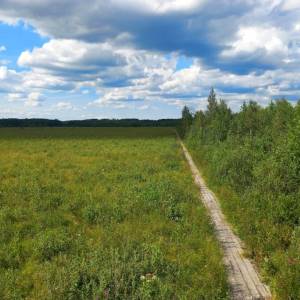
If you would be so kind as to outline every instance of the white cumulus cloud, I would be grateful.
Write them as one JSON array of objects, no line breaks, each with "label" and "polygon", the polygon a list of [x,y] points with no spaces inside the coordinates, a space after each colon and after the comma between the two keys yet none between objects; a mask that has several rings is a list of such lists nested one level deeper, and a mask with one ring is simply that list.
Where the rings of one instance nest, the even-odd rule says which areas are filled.
[{"label": "white cumulus cloud", "polygon": [[27,97],[26,102],[25,100],[25,105],[28,106],[36,107],[37,106],[41,105],[42,100],[43,102],[42,96],[40,92],[31,92]]},{"label": "white cumulus cloud", "polygon": [[277,53],[281,54],[286,54],[288,51],[287,42],[286,44],[284,33],[278,29],[273,27],[269,28],[265,27],[242,27],[238,30],[237,35],[237,39],[231,44],[229,49],[224,50],[222,53],[223,56],[233,56],[243,54],[247,54],[262,50],[267,54],[272,54]]},{"label": "white cumulus cloud", "polygon": [[287,10],[287,11],[291,10],[295,10],[300,9],[300,4],[299,0],[283,0],[282,7],[283,10]]}]

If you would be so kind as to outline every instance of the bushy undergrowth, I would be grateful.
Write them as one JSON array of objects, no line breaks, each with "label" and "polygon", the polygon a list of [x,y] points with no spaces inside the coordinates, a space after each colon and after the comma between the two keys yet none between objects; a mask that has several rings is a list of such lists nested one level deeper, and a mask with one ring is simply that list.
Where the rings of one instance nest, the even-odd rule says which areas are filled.
[{"label": "bushy undergrowth", "polygon": [[213,231],[204,209],[199,202],[198,195],[188,168],[185,163],[172,131],[168,129],[93,129],[0,129],[0,136],[0,183],[0,299],[178,299],[227,299],[226,277],[219,248],[213,236]]},{"label": "bushy undergrowth", "polygon": [[210,94],[208,110],[204,112],[197,112],[192,123],[185,128],[187,142],[204,175],[213,189],[219,196],[223,208],[230,221],[247,245],[248,255],[256,260],[264,276],[272,287],[274,293],[278,299],[300,299],[300,237],[299,233],[300,211],[300,106],[293,107],[285,100],[276,101],[265,108],[259,107],[254,101],[244,105],[239,113],[234,114],[229,110],[224,102],[218,102],[213,92]]}]

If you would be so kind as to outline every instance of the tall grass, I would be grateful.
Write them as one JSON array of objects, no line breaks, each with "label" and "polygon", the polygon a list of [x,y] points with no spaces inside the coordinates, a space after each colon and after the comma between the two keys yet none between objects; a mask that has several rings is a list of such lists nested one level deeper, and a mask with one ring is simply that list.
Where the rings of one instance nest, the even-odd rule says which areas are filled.
[{"label": "tall grass", "polygon": [[204,209],[200,204],[198,194],[171,129],[117,129],[72,129],[0,129],[0,135],[0,252],[0,299],[7,299],[227,299],[226,277],[218,244],[213,236],[213,230]]}]

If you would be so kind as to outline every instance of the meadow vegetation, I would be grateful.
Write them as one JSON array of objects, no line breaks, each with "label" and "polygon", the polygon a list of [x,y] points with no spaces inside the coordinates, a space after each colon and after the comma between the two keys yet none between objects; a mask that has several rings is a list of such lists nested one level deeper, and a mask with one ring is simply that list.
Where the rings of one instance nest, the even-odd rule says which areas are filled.
[{"label": "meadow vegetation", "polygon": [[188,107],[184,107],[181,131],[194,157],[212,189],[218,194],[223,210],[239,235],[246,243],[248,256],[256,260],[263,276],[268,281],[277,299],[300,299],[300,170],[300,104],[293,106],[285,99],[274,101],[264,108],[253,102],[245,103],[239,113],[234,113],[229,109],[224,101],[218,101],[212,89],[208,99],[208,106],[206,111],[199,111],[192,115]]},{"label": "meadow vegetation", "polygon": [[173,128],[128,128],[124,129],[84,128],[9,128],[0,131],[0,299],[198,299],[227,299],[226,275],[222,262],[222,257],[205,210],[200,204],[197,190],[174,135]]}]

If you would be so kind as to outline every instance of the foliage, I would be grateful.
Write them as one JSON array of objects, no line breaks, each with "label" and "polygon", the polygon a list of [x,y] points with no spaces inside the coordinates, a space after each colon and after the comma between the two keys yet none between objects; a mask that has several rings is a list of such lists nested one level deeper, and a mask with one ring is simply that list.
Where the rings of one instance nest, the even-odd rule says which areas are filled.
[{"label": "foliage", "polygon": [[185,136],[188,131],[189,131],[190,127],[192,124],[193,120],[193,116],[190,110],[187,106],[184,106],[182,110],[182,118],[181,122],[180,131],[181,135]]},{"label": "foliage", "polygon": [[300,205],[300,103],[294,107],[287,101],[283,99],[270,103],[268,107],[263,108],[253,101],[244,103],[239,113],[232,113],[223,101],[217,101],[212,90],[209,99],[208,110],[197,112],[187,137],[187,141],[193,155],[200,165],[209,183],[218,194],[223,208],[230,221],[246,243],[248,248],[248,255],[255,259],[276,295],[280,299],[300,299],[300,292],[296,282],[300,283],[299,237]]},{"label": "foliage", "polygon": [[226,275],[222,262],[222,257],[204,208],[199,203],[198,192],[193,183],[192,177],[183,159],[172,129],[164,128],[72,128],[11,128],[0,130],[0,150],[4,155],[0,156],[0,299],[192,299],[227,299]]}]

